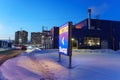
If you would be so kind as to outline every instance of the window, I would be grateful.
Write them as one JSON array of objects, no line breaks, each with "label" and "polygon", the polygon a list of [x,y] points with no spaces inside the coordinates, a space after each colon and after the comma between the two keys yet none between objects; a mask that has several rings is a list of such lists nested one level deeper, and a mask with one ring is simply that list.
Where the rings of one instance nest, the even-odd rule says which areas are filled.
[{"label": "window", "polygon": [[93,30],[95,29],[95,26],[91,26],[90,29]]},{"label": "window", "polygon": [[87,46],[100,46],[100,38],[94,37],[85,37],[84,40],[84,44]]}]

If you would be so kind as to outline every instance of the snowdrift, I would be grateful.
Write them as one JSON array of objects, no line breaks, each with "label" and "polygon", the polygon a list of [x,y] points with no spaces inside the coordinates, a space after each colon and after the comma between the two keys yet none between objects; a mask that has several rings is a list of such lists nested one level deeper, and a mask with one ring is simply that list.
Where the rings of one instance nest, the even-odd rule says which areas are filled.
[{"label": "snowdrift", "polygon": [[72,69],[68,69],[68,56],[66,56],[62,55],[62,57],[61,62],[58,62],[58,49],[44,50],[34,49],[36,50],[27,51],[22,53],[22,54],[15,58],[8,60],[3,64],[1,65],[0,70],[0,80],[120,80],[120,63],[119,65],[120,57],[120,51],[114,51],[109,49],[95,50],[85,49],[77,50],[73,50],[72,61]]}]

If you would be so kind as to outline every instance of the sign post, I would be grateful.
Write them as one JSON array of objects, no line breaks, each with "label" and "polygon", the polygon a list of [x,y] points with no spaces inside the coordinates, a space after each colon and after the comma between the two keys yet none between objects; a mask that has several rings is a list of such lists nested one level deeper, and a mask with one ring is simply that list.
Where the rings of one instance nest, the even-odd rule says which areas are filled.
[{"label": "sign post", "polygon": [[71,29],[72,31],[71,27],[72,29],[72,22],[69,22],[59,28],[59,62],[61,59],[61,54],[68,56],[69,56],[69,68],[71,68],[71,67],[72,63],[71,65],[72,59],[72,44],[71,39],[72,33]]},{"label": "sign post", "polygon": [[61,54],[59,54],[59,63],[61,60]]}]

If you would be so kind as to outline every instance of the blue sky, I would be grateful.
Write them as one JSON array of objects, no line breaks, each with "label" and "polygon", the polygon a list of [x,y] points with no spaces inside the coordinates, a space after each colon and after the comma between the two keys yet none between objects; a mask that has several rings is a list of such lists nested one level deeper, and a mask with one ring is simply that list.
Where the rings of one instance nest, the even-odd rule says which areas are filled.
[{"label": "blue sky", "polygon": [[100,15],[99,19],[111,20],[120,21],[120,8],[119,10],[120,5],[120,1],[118,0],[0,0],[0,39],[8,39],[9,37],[14,40],[15,32],[16,31],[20,30],[20,28],[29,32],[29,40],[30,38],[30,33],[33,32],[41,32],[42,26],[45,26],[48,30],[52,28],[54,26],[60,26],[69,21],[72,21],[74,24],[79,22],[87,18],[87,9],[90,8],[92,9],[92,18],[95,18],[96,15]]}]

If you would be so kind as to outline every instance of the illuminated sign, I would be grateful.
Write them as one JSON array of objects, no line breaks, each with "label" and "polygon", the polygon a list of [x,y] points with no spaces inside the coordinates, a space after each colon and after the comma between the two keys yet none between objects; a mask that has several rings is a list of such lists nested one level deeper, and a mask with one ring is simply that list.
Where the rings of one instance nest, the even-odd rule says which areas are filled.
[{"label": "illuminated sign", "polygon": [[84,22],[79,23],[76,25],[76,29],[81,29],[86,26],[87,26],[87,21],[82,21]]},{"label": "illuminated sign", "polygon": [[70,49],[71,45],[70,44],[71,32],[70,33],[71,23],[69,21],[68,23],[64,25],[59,28],[59,53],[61,54],[68,55],[69,57],[70,53],[69,52],[71,48]]}]

